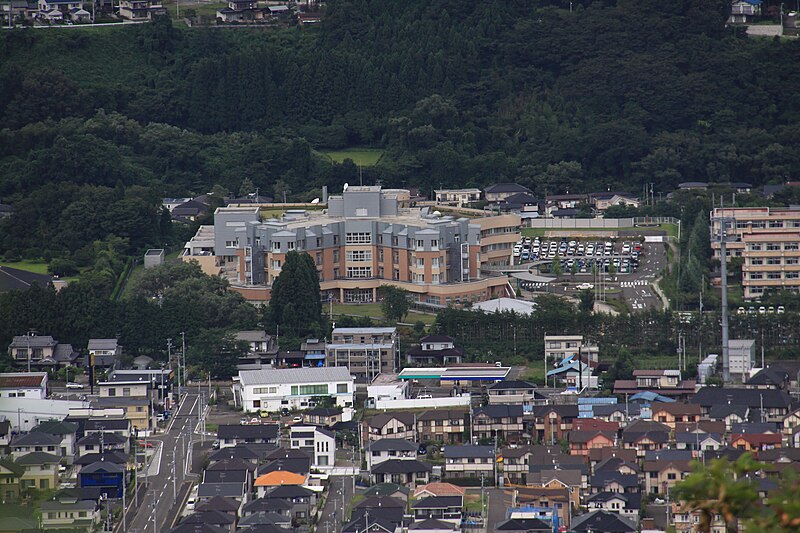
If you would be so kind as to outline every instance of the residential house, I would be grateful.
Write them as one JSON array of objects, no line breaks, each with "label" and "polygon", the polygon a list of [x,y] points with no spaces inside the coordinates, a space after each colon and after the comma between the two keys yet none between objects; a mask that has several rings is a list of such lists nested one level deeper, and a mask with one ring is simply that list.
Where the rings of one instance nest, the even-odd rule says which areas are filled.
[{"label": "residential house", "polygon": [[463,445],[459,446],[447,446],[444,451],[444,455],[445,463],[443,469],[443,476],[446,478],[477,478],[484,477],[488,479],[494,479],[494,474],[496,470],[496,465],[495,450],[494,446],[469,445]]},{"label": "residential house", "polygon": [[752,22],[761,15],[761,7],[763,3],[763,0],[735,0],[731,2],[731,9],[728,22],[732,24],[746,24]]},{"label": "residential house", "polygon": [[[781,430],[784,436],[792,442],[794,435],[798,434],[798,429],[800,429],[800,408],[796,408],[785,416],[781,422]],[[0,447],[2,444],[2,440],[0,440]],[[794,444],[790,444],[790,446],[794,446]]]},{"label": "residential house", "polygon": [[618,404],[596,405],[592,405],[592,416],[594,419],[617,423],[623,425],[633,418],[639,418],[641,411],[640,405],[636,403],[630,403],[628,404]]},{"label": "residential house", "polygon": [[782,448],[782,437],[781,433],[770,431],[754,433],[731,433],[730,442],[731,447],[751,453],[758,458],[760,451]]},{"label": "residential house", "polygon": [[294,519],[300,521],[307,521],[310,517],[311,510],[316,507],[317,499],[316,494],[308,488],[297,485],[282,485],[275,488],[265,494],[263,498],[274,500],[281,500],[292,505],[290,516]]},{"label": "residential house", "polygon": [[637,531],[636,525],[631,522],[620,514],[603,510],[595,510],[584,514],[573,517],[570,531],[576,533],[633,533]]},{"label": "residential house", "polygon": [[253,443],[270,444],[278,445],[280,440],[279,429],[278,424],[240,425],[223,424],[218,426],[217,437],[220,443],[220,448],[232,447],[241,444],[249,444]]},{"label": "residential house", "polygon": [[545,198],[547,214],[556,217],[555,211],[564,211],[569,210],[577,212],[582,204],[588,204],[588,195],[579,193],[567,193],[563,194],[547,195]]},{"label": "residential house", "polygon": [[708,433],[700,430],[685,432],[675,432],[675,448],[681,450],[690,450],[698,452],[713,450],[717,450],[724,446],[724,439],[720,434]]},{"label": "residential house", "polygon": [[399,412],[395,413],[380,413],[369,418],[366,422],[366,430],[367,438],[371,441],[377,440],[385,438],[411,440],[416,440],[416,435],[415,426],[417,422],[415,414],[407,412]]},{"label": "residential house", "polygon": [[535,218],[538,217],[540,206],[540,202],[536,197],[531,194],[525,193],[516,193],[518,194],[513,194],[497,204],[502,211],[516,212],[522,215],[530,215]]},{"label": "residential house", "polygon": [[78,455],[81,457],[88,454],[118,451],[126,454],[130,453],[130,440],[114,433],[97,432],[93,432],[78,440],[77,445]]},{"label": "residential house", "polygon": [[197,527],[205,527],[212,526],[222,531],[226,531],[232,533],[235,531],[235,526],[236,518],[227,513],[215,510],[203,511],[196,511],[184,519],[182,523]]},{"label": "residential house", "polygon": [[74,465],[77,474],[82,468],[96,462],[104,462],[113,463],[122,466],[126,466],[131,459],[130,455],[120,451],[109,451],[102,453],[89,453],[79,457],[75,460]]},{"label": "residential house", "polygon": [[618,191],[616,192],[609,191],[609,192],[594,193],[589,195],[589,202],[596,211],[602,213],[610,207],[615,206],[629,206],[634,208],[638,208],[640,204],[639,199],[630,193]]},{"label": "residential house", "polygon": [[454,524],[460,526],[462,522],[464,502],[463,496],[430,496],[415,501],[412,506],[413,515],[415,520],[435,519]]},{"label": "residential house", "polygon": [[523,410],[521,405],[495,404],[476,408],[472,412],[472,436],[484,440],[499,439],[510,442],[515,442],[521,439],[523,428]]},{"label": "residential house", "polygon": [[428,483],[431,470],[430,466],[417,460],[389,459],[374,466],[370,471],[371,480],[373,484],[388,482],[404,485],[412,488],[417,485]]},{"label": "residential house", "polygon": [[624,449],[621,444],[617,447],[602,448],[596,449],[591,449],[589,455],[589,462],[594,472],[599,472],[598,468],[602,468],[604,464],[608,463],[616,465],[611,469],[624,468],[621,463],[633,464],[638,462],[638,457],[635,449]]},{"label": "residential house", "polygon": [[65,497],[60,499],[44,501],[40,504],[41,516],[41,526],[46,531],[55,531],[64,529],[90,531],[100,522],[100,508],[97,501]]},{"label": "residential house", "polygon": [[410,366],[447,366],[451,364],[457,364],[461,363],[464,355],[464,349],[455,346],[455,338],[445,335],[428,335],[420,339],[419,346],[413,346],[406,351],[406,363]]},{"label": "residential house", "polygon": [[120,0],[119,7],[119,15],[125,19],[137,21],[151,19],[157,16],[161,16],[166,15],[166,9],[161,5],[156,3],[155,0]]},{"label": "residential house", "polygon": [[643,457],[648,451],[662,450],[668,446],[670,441],[670,428],[662,423],[639,419],[626,427],[622,433],[623,446],[628,449],[632,449],[636,450],[639,457]]},{"label": "residential house", "polygon": [[656,392],[662,396],[675,399],[685,399],[694,395],[696,382],[692,380],[682,380],[680,370],[633,370],[634,380],[617,380],[614,384],[614,395],[633,395],[646,391]]},{"label": "residential house", "polygon": [[457,444],[465,441],[465,433],[469,428],[467,421],[469,416],[468,412],[459,410],[441,409],[427,411],[418,416],[416,420],[417,434],[419,442],[427,442],[434,441],[447,444]]},{"label": "residential house", "polygon": [[410,532],[419,533],[453,533],[457,528],[457,526],[451,522],[447,522],[436,519],[426,519],[413,522],[408,529]]},{"label": "residential house", "polygon": [[771,365],[761,369],[748,379],[745,384],[750,388],[765,389],[780,389],[787,390],[791,382],[791,376],[789,372],[781,366],[775,365]]},{"label": "residential house", "polygon": [[278,345],[274,337],[261,330],[249,330],[247,331],[239,331],[234,336],[236,341],[248,343],[248,352],[239,359],[237,368],[240,370],[258,370],[265,366],[277,364]]},{"label": "residential house", "polygon": [[258,476],[255,480],[254,485],[258,498],[262,498],[270,491],[276,487],[283,486],[304,486],[307,480],[306,475],[285,471],[277,470]]},{"label": "residential house", "polygon": [[[72,423],[55,420],[42,422],[31,430],[31,433],[46,433],[60,439],[56,455],[60,455],[66,464],[72,464],[74,460],[76,451],[76,439],[77,425]],[[44,452],[50,450],[40,450]]]},{"label": "residential house", "polygon": [[435,202],[438,204],[452,205],[461,207],[480,201],[481,197],[481,190],[476,188],[468,188],[466,189],[443,189],[435,190]]},{"label": "residential house", "polygon": [[346,367],[351,374],[359,378],[371,381],[379,374],[394,372],[397,367],[398,346],[397,331],[395,327],[371,327],[367,328],[334,328],[331,342],[325,345],[326,356],[325,365],[329,367],[340,366]]},{"label": "residential house", "polygon": [[638,468],[635,473],[625,473],[618,471],[603,470],[596,473],[590,478],[589,486],[592,494],[603,493],[618,493],[623,494],[636,493],[640,493],[640,478]]},{"label": "residential house", "polygon": [[107,462],[102,460],[88,465],[81,468],[78,474],[78,486],[82,488],[95,488],[100,490],[110,498],[118,498],[122,497],[123,487],[127,480],[126,469],[124,465],[120,465],[113,462]]},{"label": "residential house", "polygon": [[494,527],[493,531],[500,531],[504,533],[551,533],[553,530],[553,526],[548,520],[547,522],[538,518],[510,518],[497,523]]},{"label": "residential house", "polygon": [[706,416],[711,420],[723,422],[727,431],[735,424],[746,422],[749,418],[750,408],[746,405],[740,405],[724,403],[711,406]]},{"label": "residential house", "polygon": [[89,339],[87,349],[89,355],[88,362],[88,366],[110,368],[114,366],[116,361],[122,356],[122,348],[117,339]]},{"label": "residential house", "polygon": [[343,421],[343,410],[340,408],[331,408],[317,407],[303,413],[303,420],[305,424],[308,424],[329,427]]},{"label": "residential house", "polygon": [[14,463],[26,470],[20,480],[20,489],[34,488],[42,490],[56,488],[58,484],[58,466],[60,462],[60,457],[50,453],[36,451],[17,458]]},{"label": "residential house", "polygon": [[8,348],[8,353],[17,365],[22,366],[29,364],[33,367],[49,366],[54,363],[54,355],[55,349],[58,343],[52,336],[44,335],[29,334],[31,335],[14,336],[12,342]]},{"label": "residential house", "polygon": [[176,206],[171,211],[172,219],[182,222],[195,222],[199,218],[209,213],[209,206],[206,204],[196,200],[192,199]]},{"label": "residential house", "polygon": [[715,405],[727,404],[747,406],[751,411],[761,409],[766,420],[772,422],[780,422],[789,413],[791,405],[790,397],[785,390],[714,387],[705,387],[700,389],[690,402],[701,405],[703,414],[708,414]]},{"label": "residential house", "polygon": [[499,183],[486,187],[484,190],[484,195],[487,202],[491,204],[499,203],[516,194],[523,193],[532,195],[533,193],[529,188],[515,183]]},{"label": "residential house", "polygon": [[197,490],[198,502],[204,502],[215,497],[222,497],[231,498],[243,504],[249,500],[250,490],[250,486],[242,482],[230,481],[231,482],[224,481],[222,482],[216,482],[200,483]]},{"label": "residential house", "polygon": [[365,453],[367,468],[371,470],[373,466],[390,459],[396,459],[413,460],[417,459],[418,444],[402,439],[391,439],[387,438],[371,442],[366,446]]},{"label": "residential house", "polygon": [[644,457],[643,470],[645,478],[645,489],[648,494],[665,494],[688,475],[692,470],[691,465],[693,458],[692,452],[687,450],[662,450],[647,453]]},{"label": "residential house", "polygon": [[641,473],[637,463],[637,456],[632,450],[628,450],[613,448],[608,448],[601,450],[606,452],[606,457],[599,459],[593,466],[593,472],[596,474],[604,472],[612,472],[624,475],[634,475],[639,476]]},{"label": "residential house", "polygon": [[23,467],[11,460],[6,458],[0,458],[0,503],[4,504],[19,501],[21,481],[25,471]]},{"label": "residential house", "polygon": [[[696,531],[701,517],[701,512],[697,510],[693,510],[683,502],[671,502],[669,511],[676,533],[688,533]],[[728,533],[729,531],[723,517],[719,514],[714,514],[709,525],[711,533]]]},{"label": "residential house", "polygon": [[521,405],[525,413],[531,412],[534,406],[547,404],[547,397],[537,392],[535,385],[525,381],[513,380],[504,380],[487,387],[488,401],[489,405],[502,404]]},{"label": "residential house", "polygon": [[417,486],[414,492],[414,498],[419,499],[431,496],[465,496],[465,488],[450,483],[438,482],[435,482],[424,485]]},{"label": "residential house", "polygon": [[655,402],[651,406],[652,420],[656,421],[667,426],[672,430],[676,428],[676,423],[685,422],[699,422],[701,415],[701,410],[699,405],[695,404],[689,404],[676,402],[666,403]]},{"label": "residential house", "polygon": [[577,419],[579,414],[577,405],[547,405],[535,407],[533,411],[536,435],[536,439],[541,442],[546,442],[553,443],[568,438],[568,434],[572,429],[574,420]]},{"label": "residential house", "polygon": [[383,521],[392,523],[399,527],[404,521],[406,502],[390,497],[383,496],[381,497],[368,497],[356,504],[351,515],[351,521],[357,521],[368,516],[372,518],[379,518]]},{"label": "residential house", "polygon": [[60,436],[42,432],[30,432],[26,434],[19,434],[13,437],[11,443],[11,455],[12,459],[16,460],[29,454],[38,452],[42,452],[55,455],[61,458],[61,444],[62,440]]},{"label": "residential house", "polygon": [[290,448],[303,450],[307,452],[313,459],[312,463],[314,467],[321,467],[334,466],[335,461],[336,441],[334,433],[328,429],[316,426],[293,425],[290,429]]},{"label": "residential house", "polygon": [[580,491],[572,490],[566,487],[546,488],[544,487],[528,487],[516,489],[518,505],[552,509],[557,517],[559,525],[569,529],[572,523],[572,517],[577,513],[580,506]]},{"label": "residential house", "polygon": [[526,484],[531,465],[534,457],[539,457],[559,453],[560,447],[533,446],[523,445],[521,446],[503,448],[499,453],[498,462],[502,457],[502,462],[498,465],[502,467],[502,473],[506,481],[510,483],[525,485]]},{"label": "residential house", "polygon": [[408,487],[392,483],[381,483],[370,487],[364,491],[364,498],[375,497],[385,497],[387,496],[404,502],[408,502],[410,491]]},{"label": "residential house", "polygon": [[106,409],[118,409],[122,410],[124,418],[129,421],[134,432],[145,431],[152,429],[155,425],[154,415],[151,409],[151,402],[146,398],[138,397],[111,396],[96,399],[92,401],[92,406],[97,408]]},{"label": "residential house", "polygon": [[615,446],[617,440],[617,436],[615,432],[603,430],[579,430],[573,429],[568,436],[570,451],[571,454],[576,455],[588,456],[590,449],[611,447]]},{"label": "residential house", "polygon": [[129,439],[133,433],[132,430],[130,420],[123,418],[100,417],[96,417],[85,420],[84,427],[84,434],[87,435],[100,432],[105,433],[113,433],[125,439]]},{"label": "residential house", "polygon": [[600,492],[592,495],[587,500],[587,507],[590,511],[597,510],[603,510],[612,513],[616,513],[626,519],[633,524],[638,524],[641,507],[641,493]]}]

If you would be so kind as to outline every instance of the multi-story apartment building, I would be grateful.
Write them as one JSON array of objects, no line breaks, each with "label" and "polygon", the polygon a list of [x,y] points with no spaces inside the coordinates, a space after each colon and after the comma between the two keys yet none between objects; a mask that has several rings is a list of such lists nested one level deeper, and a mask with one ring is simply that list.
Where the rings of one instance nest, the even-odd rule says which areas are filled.
[{"label": "multi-story apartment building", "polygon": [[[511,290],[506,276],[481,276],[481,267],[490,264],[508,264],[518,235],[519,217],[511,215],[473,219],[444,216],[426,209],[402,208],[396,191],[383,190],[378,186],[361,186],[347,188],[342,194],[329,197],[327,210],[319,212],[289,211],[280,219],[261,220],[258,207],[228,207],[216,209],[214,226],[214,268],[220,268],[235,289],[252,300],[268,300],[271,285],[280,273],[287,252],[295,250],[309,253],[317,267],[323,297],[343,302],[360,303],[377,301],[379,286],[389,284],[408,290],[417,301],[435,305],[453,305],[490,299]],[[187,245],[183,260],[193,260],[195,247]],[[203,258],[208,250],[199,248]]]},{"label": "multi-story apartment building", "polygon": [[374,379],[378,374],[396,372],[398,343],[396,327],[370,327],[368,328],[335,328],[332,333],[332,341],[325,346],[326,366],[344,366],[348,368],[351,374],[359,378]]},{"label": "multi-story apartment building", "polygon": [[473,409],[472,416],[472,436],[482,439],[491,439],[495,438],[515,442],[520,439],[523,429],[523,409],[521,405],[494,404]]},{"label": "multi-story apartment building", "polygon": [[800,289],[800,209],[792,208],[762,208],[715,208],[711,214],[711,246],[716,258],[720,257],[719,236],[723,219],[726,226],[726,255],[730,257],[743,257],[742,272],[742,281],[745,299],[759,299],[767,289],[778,289],[796,292]]},{"label": "multi-story apartment building", "polygon": [[599,350],[597,346],[584,342],[583,335],[545,335],[544,339],[545,353],[546,360],[552,363],[558,362],[571,355],[578,356],[586,363],[598,362]]},{"label": "multi-story apartment building", "polygon": [[464,411],[441,409],[434,409],[426,412],[416,417],[417,435],[420,442],[434,441],[452,444],[464,442],[465,438],[465,430],[469,428],[468,422],[469,418],[469,414]]}]

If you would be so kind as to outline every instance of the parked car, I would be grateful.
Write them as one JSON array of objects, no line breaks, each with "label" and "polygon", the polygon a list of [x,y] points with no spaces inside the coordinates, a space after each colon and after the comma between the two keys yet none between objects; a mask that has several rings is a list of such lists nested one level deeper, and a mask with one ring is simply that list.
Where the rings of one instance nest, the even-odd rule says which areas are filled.
[{"label": "parked car", "polygon": [[746,310],[744,307],[740,306],[737,310],[737,315],[744,315],[746,314]]},{"label": "parked car", "polygon": [[784,314],[785,312],[785,308],[783,305],[779,305],[777,308],[777,314]]},{"label": "parked car", "polygon": [[219,440],[215,440],[212,444],[212,449],[216,450],[220,448],[220,444]]},{"label": "parked car", "polygon": [[148,442],[143,440],[139,440],[136,445],[142,448],[153,448],[153,444],[152,442]]},{"label": "parked car", "polygon": [[589,290],[594,288],[593,284],[584,282],[580,284],[576,285],[576,289],[581,290]]},{"label": "parked car", "polygon": [[299,423],[303,422],[303,417],[299,416],[295,416],[292,420],[292,423]]},{"label": "parked car", "polygon": [[67,382],[66,384],[66,388],[69,389],[83,389],[84,387],[83,385],[78,383],[72,382]]}]

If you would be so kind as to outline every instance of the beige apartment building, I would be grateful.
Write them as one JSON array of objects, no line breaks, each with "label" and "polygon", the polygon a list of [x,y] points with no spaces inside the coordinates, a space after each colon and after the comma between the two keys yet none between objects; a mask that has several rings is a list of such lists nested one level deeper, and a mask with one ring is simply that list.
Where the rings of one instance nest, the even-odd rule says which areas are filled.
[{"label": "beige apartment building", "polygon": [[393,327],[371,327],[367,328],[333,328],[331,342],[326,344],[325,349],[326,366],[346,366],[352,375],[372,381],[378,374],[395,372],[397,361],[397,329]]},{"label": "beige apartment building", "polygon": [[715,208],[711,214],[711,246],[715,257],[720,258],[720,245],[718,241],[722,218],[726,218],[726,256],[731,257],[742,257],[744,261],[742,267],[742,279],[745,299],[751,300],[760,298],[767,289],[784,290],[796,292],[800,289],[800,209],[762,207],[764,208]]},{"label": "beige apartment building", "polygon": [[403,208],[396,190],[385,190],[378,186],[348,187],[341,195],[331,196],[325,211],[288,210],[280,219],[261,220],[259,207],[228,207],[216,209],[213,230],[204,226],[184,248],[183,260],[197,260],[209,274],[218,272],[231,281],[232,288],[252,300],[269,300],[271,285],[279,274],[289,251],[307,252],[316,264],[323,298],[348,303],[368,303],[378,301],[378,287],[388,284],[408,290],[418,302],[437,306],[460,305],[513,294],[506,275],[493,275],[482,272],[488,266],[511,265],[513,248],[519,237],[520,218],[515,214],[474,219],[443,215],[428,208]]}]

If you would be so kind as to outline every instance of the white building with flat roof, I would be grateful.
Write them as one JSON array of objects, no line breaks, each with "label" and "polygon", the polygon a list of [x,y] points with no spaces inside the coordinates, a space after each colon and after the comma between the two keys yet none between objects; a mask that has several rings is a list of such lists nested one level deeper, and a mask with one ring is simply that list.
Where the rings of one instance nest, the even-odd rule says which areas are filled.
[{"label": "white building with flat roof", "polygon": [[378,375],[382,373],[390,373],[396,371],[398,348],[397,331],[396,327],[367,327],[363,328],[333,328],[331,343],[326,343],[326,365],[330,367],[337,366],[343,366],[348,368],[350,373],[358,379],[362,378],[370,382]]},{"label": "white building with flat roof", "polygon": [[737,340],[732,338],[728,343],[729,361],[729,369],[732,380],[739,381],[745,381],[749,375],[750,370],[755,366],[755,340],[751,339],[748,340],[744,339]]},{"label": "white building with flat roof", "polygon": [[346,367],[310,367],[305,368],[251,370],[241,371],[233,387],[236,405],[241,406],[245,412],[256,412],[264,410],[274,412],[284,409],[304,409],[314,407],[314,397],[330,396],[336,405],[342,407],[352,407],[354,402],[354,379]]}]

